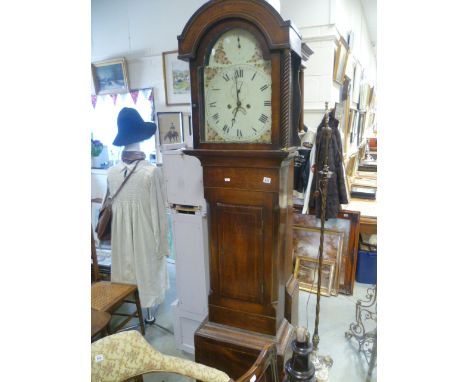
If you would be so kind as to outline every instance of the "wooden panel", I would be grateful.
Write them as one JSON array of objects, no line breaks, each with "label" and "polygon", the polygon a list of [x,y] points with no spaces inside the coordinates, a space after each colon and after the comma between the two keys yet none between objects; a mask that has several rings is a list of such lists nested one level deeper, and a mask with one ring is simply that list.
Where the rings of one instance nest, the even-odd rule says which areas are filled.
[{"label": "wooden panel", "polygon": [[231,378],[236,379],[243,375],[252,366],[265,345],[276,344],[277,366],[281,381],[284,375],[284,362],[291,357],[291,348],[290,344],[293,337],[294,328],[284,320],[276,336],[270,336],[233,328],[224,325],[220,325],[205,321],[195,333],[195,361],[221,370],[228,374]]},{"label": "wooden panel", "polygon": [[256,168],[239,168],[217,167],[205,167],[204,171],[205,187],[220,187],[246,189],[273,192],[278,190],[278,171],[274,169]]},{"label": "wooden panel", "polygon": [[216,206],[219,220],[218,229],[218,250],[219,258],[218,277],[220,284],[219,292],[221,297],[225,297],[258,303],[262,303],[263,284],[262,280],[263,268],[263,224],[262,207],[234,205],[219,203]]}]

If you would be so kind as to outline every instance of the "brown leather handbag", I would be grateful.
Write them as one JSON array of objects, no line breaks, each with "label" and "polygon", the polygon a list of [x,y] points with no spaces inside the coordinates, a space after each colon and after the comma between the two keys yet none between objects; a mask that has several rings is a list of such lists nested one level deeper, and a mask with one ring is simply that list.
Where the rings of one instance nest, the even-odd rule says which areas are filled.
[{"label": "brown leather handbag", "polygon": [[95,231],[100,242],[101,241],[107,241],[111,240],[112,214],[112,205],[113,201],[121,190],[132,174],[135,170],[138,165],[141,161],[137,161],[130,173],[126,176],[124,180],[112,198],[109,194],[109,188],[107,191],[105,199],[100,209],[99,213],[98,222]]}]

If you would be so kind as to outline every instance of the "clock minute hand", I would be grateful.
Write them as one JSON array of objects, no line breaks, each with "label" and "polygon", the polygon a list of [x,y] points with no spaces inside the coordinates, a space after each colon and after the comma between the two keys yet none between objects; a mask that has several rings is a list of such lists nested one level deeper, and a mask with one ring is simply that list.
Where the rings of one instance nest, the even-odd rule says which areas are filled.
[{"label": "clock minute hand", "polygon": [[[238,88],[237,83],[237,77],[235,77],[236,94],[237,102],[237,107],[241,106],[240,105],[239,96],[240,88]],[[241,85],[242,87],[242,84]]]}]

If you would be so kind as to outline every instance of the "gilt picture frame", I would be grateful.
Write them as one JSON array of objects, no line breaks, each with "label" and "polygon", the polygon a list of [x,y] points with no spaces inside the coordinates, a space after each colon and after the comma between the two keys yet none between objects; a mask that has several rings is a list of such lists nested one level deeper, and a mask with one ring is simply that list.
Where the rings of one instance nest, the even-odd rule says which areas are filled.
[{"label": "gilt picture frame", "polygon": [[159,142],[161,146],[162,151],[176,149],[184,147],[183,115],[183,112],[158,112],[157,114]]},{"label": "gilt picture frame", "polygon": [[[299,289],[308,292],[317,293],[318,287],[318,278],[319,260],[317,259],[304,256],[297,256],[294,273],[294,278],[298,279]],[[322,272],[320,293],[324,296],[337,295],[337,291],[333,289],[333,285],[335,274],[335,262],[330,260],[323,259],[322,264]]]},{"label": "gilt picture frame", "polygon": [[[339,212],[337,217],[329,219],[325,222],[325,228],[341,232],[344,234],[343,245],[343,251],[341,259],[339,275],[340,283],[339,293],[351,295],[353,291],[356,270],[358,249],[359,245],[360,212],[356,211],[343,210]],[[301,214],[302,206],[294,204],[295,212],[293,217],[295,226],[320,229],[321,222],[320,218],[315,216],[315,212],[312,208],[308,214]]]},{"label": "gilt picture frame", "polygon": [[93,82],[96,95],[120,93],[125,93],[129,91],[129,87],[127,67],[125,58],[119,58],[110,60],[95,62],[91,64]]},{"label": "gilt picture frame", "polygon": [[[332,295],[336,295],[338,293],[340,284],[340,271],[341,267],[344,238],[344,233],[342,232],[330,229],[325,229],[324,233],[323,256],[323,260],[331,261],[336,264],[333,277]],[[294,255],[296,258],[301,256],[318,259],[319,255],[320,233],[320,228],[305,227],[294,225],[293,228],[293,247]]]},{"label": "gilt picture frame", "polygon": [[183,61],[178,59],[178,50],[163,52],[162,56],[163,60],[164,83],[165,89],[165,95],[166,105],[169,106],[190,105],[191,101],[190,84],[190,70],[188,62]]},{"label": "gilt picture frame", "polygon": [[333,75],[333,80],[339,84],[343,85],[345,78],[346,68],[349,56],[349,48],[347,43],[342,36],[338,42],[338,46],[335,57]]}]

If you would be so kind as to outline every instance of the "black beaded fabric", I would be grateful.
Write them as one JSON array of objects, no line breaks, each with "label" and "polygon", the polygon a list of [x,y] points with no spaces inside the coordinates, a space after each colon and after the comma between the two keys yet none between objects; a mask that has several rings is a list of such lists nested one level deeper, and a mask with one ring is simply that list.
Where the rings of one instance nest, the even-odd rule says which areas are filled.
[{"label": "black beaded fabric", "polygon": [[[339,121],[329,114],[329,125],[331,129],[331,138],[329,142],[328,165],[332,175],[329,181],[328,186],[326,210],[325,219],[336,218],[341,208],[341,204],[347,204],[348,200],[343,162],[343,155],[341,137],[338,127]],[[316,140],[315,166],[311,189],[311,197],[309,203],[309,207],[315,210],[316,217],[320,218],[322,201],[321,194],[316,192],[318,189],[318,181],[322,175],[318,172],[323,169],[325,158],[325,136],[322,131],[325,125],[325,116],[317,129]]]}]

